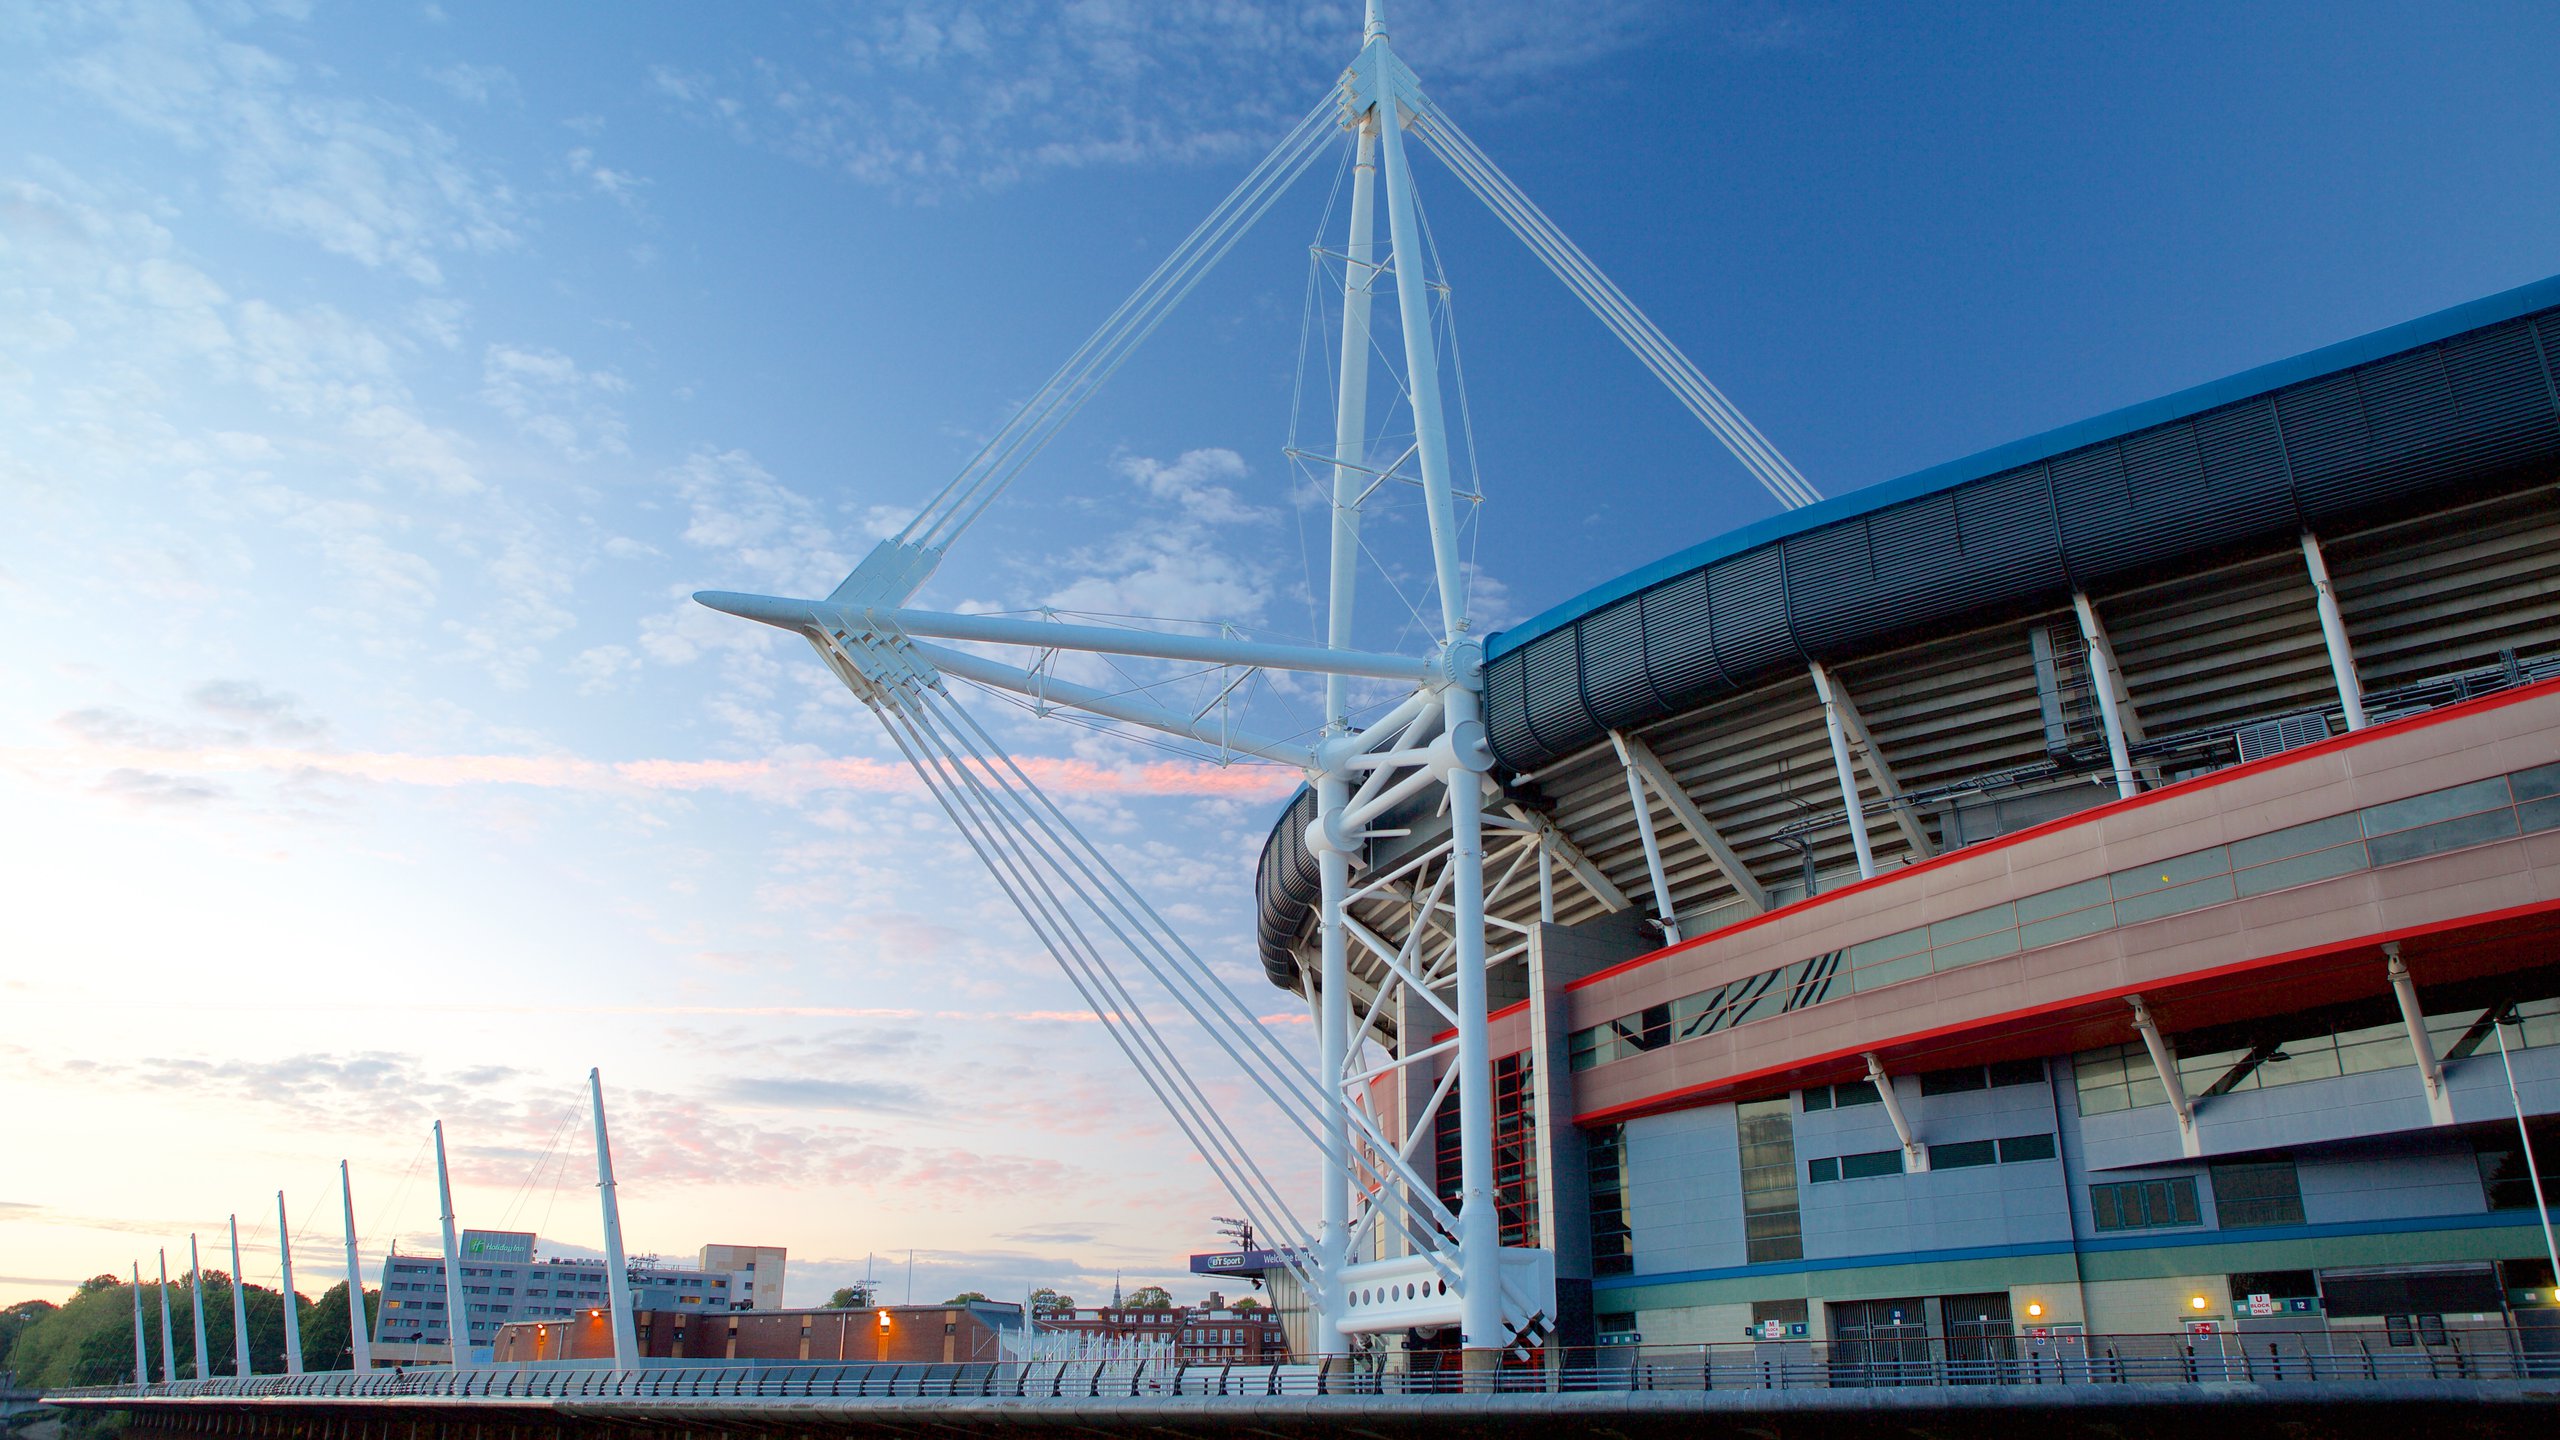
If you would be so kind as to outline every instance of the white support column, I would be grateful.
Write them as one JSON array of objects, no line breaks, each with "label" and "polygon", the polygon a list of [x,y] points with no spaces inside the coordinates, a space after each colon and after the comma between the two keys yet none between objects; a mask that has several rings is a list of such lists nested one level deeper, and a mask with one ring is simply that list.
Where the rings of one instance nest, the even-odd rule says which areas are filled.
[{"label": "white support column", "polygon": [[591,1069],[590,1075],[594,1131],[605,1250],[606,1281],[615,1370],[635,1369],[638,1359],[635,1321],[631,1297],[599,1070]]},{"label": "white support column", "polygon": [[2442,1069],[2426,1027],[2425,1018],[2398,940],[2383,945],[2388,977],[2404,1021],[2424,1084],[2431,1124],[2443,1127],[2454,1123],[2452,1104]]},{"label": "white support column", "polygon": [[1651,885],[1658,922],[1666,944],[1677,944],[1682,940],[1643,780],[1633,763],[1625,758],[1624,744],[1620,744],[1632,811]]},{"label": "white support column", "polygon": [[1863,802],[1845,724],[1834,695],[1832,679],[1820,661],[1809,661],[1809,670],[1823,713],[1850,838],[1861,878],[1872,878],[1877,871],[1865,822]]},{"label": "white support column", "polygon": [[238,1237],[237,1216],[229,1216],[229,1235],[232,1277],[231,1290],[231,1306],[234,1325],[234,1348],[235,1376],[246,1379],[252,1374],[245,1296],[246,1283],[242,1268]]},{"label": "white support column", "polygon": [[1490,757],[1484,748],[1475,692],[1452,686],[1447,699],[1451,735],[1473,734],[1476,744],[1457,750],[1458,765],[1449,775],[1456,996],[1460,1023],[1458,1048],[1462,1194],[1459,1212],[1462,1274],[1461,1341],[1469,1350],[1488,1351],[1509,1339],[1502,1322],[1502,1271],[1495,1189],[1490,1041],[1488,1037],[1483,906],[1482,782]]},{"label": "white support column", "polygon": [[134,1374],[137,1394],[147,1393],[150,1378],[142,1304],[138,1260],[132,1270],[132,1307]]},{"label": "white support column", "polygon": [[1338,1325],[1349,1313],[1341,1268],[1352,1260],[1348,1250],[1351,1219],[1351,1121],[1344,1086],[1351,1025],[1351,998],[1344,910],[1350,877],[1350,838],[1338,832],[1349,797],[1349,783],[1336,770],[1317,777],[1318,816],[1308,839],[1319,863],[1321,959],[1319,1009],[1320,1078],[1324,1089],[1324,1112],[1320,1247],[1321,1294],[1314,1296],[1316,1342],[1328,1355],[1346,1344]]},{"label": "white support column", "polygon": [[1868,1080],[1875,1088],[1897,1135],[1904,1157],[1904,1168],[1907,1173],[1927,1172],[1930,1168],[1927,1148],[1918,1139],[1902,1108],[1890,1077],[1873,1051],[1864,1055]]},{"label": "white support column", "polygon": [[461,1274],[460,1255],[443,1133],[440,1120],[433,1125],[442,1236],[448,1336],[453,1370],[459,1371],[472,1368],[469,1343],[469,1314]]},{"label": "white support column", "polygon": [[163,1383],[174,1384],[176,1379],[173,1323],[168,1295],[168,1272],[166,1248],[159,1249],[159,1270],[158,1291],[161,1347],[161,1369]]},{"label": "white support column", "polygon": [[[1340,346],[1329,572],[1328,647],[1339,650],[1352,649],[1354,609],[1359,564],[1360,498],[1363,487],[1367,438],[1366,399],[1371,363],[1371,312],[1378,267],[1375,263],[1374,215],[1376,123],[1365,121],[1358,132],[1347,240],[1343,330]],[[1326,676],[1326,717],[1329,725],[1339,728],[1346,724],[1348,676]]]},{"label": "white support column", "polygon": [[2120,703],[2121,681],[2112,650],[2096,612],[2085,593],[2075,589],[2072,596],[2085,644],[2092,681],[2098,697],[2115,781],[2121,797],[2132,797],[2139,789],[2129,755],[2126,729],[2129,706]]},{"label": "white support column", "polygon": [[1758,913],[1772,908],[1769,895],[1702,811],[1681,788],[1673,774],[1642,739],[1632,734],[1612,731],[1612,740],[1617,744],[1622,760],[1639,772],[1689,834],[1708,853],[1740,897]]},{"label": "white support column", "polygon": [[292,1270],[291,1244],[292,1240],[284,1194],[281,1190],[277,1195],[280,1251],[280,1279],[286,1374],[295,1376],[304,1372],[297,1302]]},{"label": "white support column", "polygon": [[1934,843],[1902,789],[1895,770],[1883,748],[1865,722],[1852,692],[1838,676],[1826,673],[1831,705],[1836,711],[1852,747],[1888,805],[1907,844],[1914,854],[1925,859],[1935,853]]},{"label": "white support column", "polygon": [[2193,1157],[2201,1154],[2200,1137],[2196,1128],[2194,1106],[2184,1089],[2174,1053],[2148,1011],[2142,997],[2138,995],[2128,996],[2134,1015],[2134,1025],[2154,1065],[2178,1122],[2183,1154]]},{"label": "white support column", "polygon": [[348,1162],[341,1160],[342,1194],[345,1221],[344,1236],[351,1355],[353,1371],[363,1373],[372,1369],[369,1332],[372,1321],[367,1313],[364,1283]]},{"label": "white support column", "polygon": [[2300,540],[2310,578],[2315,591],[2317,610],[2330,665],[2347,728],[2351,731],[2365,729],[2368,723],[2351,645],[2321,548],[2314,532],[2305,529]]},{"label": "white support column", "polygon": [[1545,817],[1518,804],[1506,804],[1505,809],[1511,818],[1533,829],[1540,837],[1544,853],[1562,862],[1579,883],[1612,914],[1632,908],[1632,902],[1564,832]]},{"label": "white support column", "polygon": [[200,1380],[209,1378],[209,1345],[204,1311],[203,1288],[198,1237],[191,1232],[190,1239],[189,1289],[191,1295],[193,1315],[193,1378]]},{"label": "white support column", "polygon": [[1537,836],[1536,875],[1538,889],[1540,922],[1548,924],[1555,923],[1553,854],[1545,836]]}]

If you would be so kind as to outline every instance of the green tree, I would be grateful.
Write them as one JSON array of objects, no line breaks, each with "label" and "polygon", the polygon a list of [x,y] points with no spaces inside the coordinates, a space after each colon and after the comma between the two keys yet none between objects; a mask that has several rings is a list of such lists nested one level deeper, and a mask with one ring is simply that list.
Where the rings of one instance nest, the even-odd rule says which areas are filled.
[{"label": "green tree", "polygon": [[1156,1310],[1173,1308],[1173,1300],[1168,1290],[1160,1286],[1145,1286],[1129,1294],[1124,1301],[1124,1308]]},{"label": "green tree", "polygon": [[[301,1314],[302,1340],[306,1369],[315,1371],[351,1369],[352,1358],[346,1286],[343,1282],[324,1291],[316,1302],[309,1302]],[[367,1291],[366,1334],[371,1335],[370,1317],[379,1313],[380,1304],[377,1291]]]},{"label": "green tree", "polygon": [[1073,1297],[1065,1295],[1052,1288],[1042,1287],[1031,1292],[1028,1300],[1034,1313],[1046,1313],[1071,1310],[1076,1307]]},{"label": "green tree", "polygon": [[110,1281],[103,1288],[89,1281],[59,1307],[37,1301],[11,1309],[33,1317],[18,1329],[7,1362],[22,1384],[38,1389],[83,1384],[114,1384],[129,1378],[132,1367],[132,1288]]},{"label": "green tree", "polygon": [[944,1303],[948,1305],[960,1305],[975,1302],[985,1302],[990,1298],[982,1292],[971,1290],[956,1295]]},{"label": "green tree", "polygon": [[0,1372],[11,1369],[10,1355],[20,1334],[35,1326],[60,1308],[53,1301],[32,1298],[0,1309]]},{"label": "green tree", "polygon": [[1263,1308],[1262,1303],[1254,1297],[1248,1295],[1238,1297],[1229,1303],[1229,1309],[1239,1312]]},{"label": "green tree", "polygon": [[836,1289],[822,1308],[852,1309],[870,1307],[873,1299],[872,1287],[865,1285],[856,1285]]}]

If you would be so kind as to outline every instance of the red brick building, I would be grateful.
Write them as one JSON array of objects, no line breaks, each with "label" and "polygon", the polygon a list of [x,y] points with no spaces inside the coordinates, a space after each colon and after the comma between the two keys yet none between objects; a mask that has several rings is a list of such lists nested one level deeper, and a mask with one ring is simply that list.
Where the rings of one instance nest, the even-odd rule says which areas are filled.
[{"label": "red brick building", "polygon": [[[1003,1337],[1021,1329],[1021,1306],[989,1301],[960,1305],[699,1313],[662,1310],[640,1311],[635,1318],[639,1353],[652,1359],[905,1363],[952,1363],[1003,1359]],[[499,1363],[609,1359],[613,1349],[605,1311],[593,1308],[561,1320],[510,1323],[499,1330],[493,1356]]]},{"label": "red brick building", "polygon": [[1288,1360],[1288,1348],[1277,1315],[1265,1308],[1230,1309],[1215,1291],[1205,1306],[1156,1309],[1113,1307],[1042,1311],[1034,1317],[1041,1334],[1063,1332],[1084,1334],[1107,1340],[1162,1347],[1167,1354],[1188,1364],[1273,1363]]}]

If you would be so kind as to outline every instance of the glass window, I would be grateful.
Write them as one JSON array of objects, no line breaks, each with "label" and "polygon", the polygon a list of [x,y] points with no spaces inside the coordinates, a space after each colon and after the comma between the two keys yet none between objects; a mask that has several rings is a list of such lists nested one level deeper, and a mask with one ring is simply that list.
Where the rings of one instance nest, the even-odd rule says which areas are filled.
[{"label": "glass window", "polygon": [[2098,1230],[2146,1229],[2201,1224],[2195,1181],[2191,1176],[2168,1179],[2099,1184],[2090,1186],[2093,1219]]},{"label": "glass window", "polygon": [[1930,943],[1928,927],[1919,927],[1850,946],[1844,953],[1847,965],[1854,970],[1927,950]]},{"label": "glass window", "polygon": [[2116,924],[2113,905],[2102,903],[2094,908],[2083,909],[2054,918],[2023,923],[2019,933],[2022,947],[2031,949],[2062,942],[2107,930]]},{"label": "glass window", "polygon": [[1927,1148],[1932,1170],[1943,1170],[1992,1165],[1998,1162],[1997,1143],[1989,1139],[1941,1144],[1932,1144]]},{"label": "glass window", "polygon": [[2375,837],[2486,811],[2507,808],[2511,802],[2506,779],[2503,775],[2368,808],[2359,813],[2365,835]]},{"label": "glass window", "polygon": [[2362,844],[2350,844],[2279,859],[2239,870],[2235,876],[2237,894],[2243,896],[2259,895],[2367,868],[2367,850]]},{"label": "glass window", "polygon": [[2513,773],[2508,777],[2514,799],[2519,803],[2560,796],[2560,761]]},{"label": "glass window", "polygon": [[2225,848],[2219,846],[2159,861],[2150,865],[2115,872],[2109,878],[2110,889],[2119,904],[2129,899],[2180,886],[2197,880],[2227,872],[2229,864]]},{"label": "glass window", "polygon": [[2115,909],[2118,924],[2130,924],[2185,912],[2237,898],[2233,877],[2227,874],[2216,874],[2168,887],[2152,889],[2132,897],[2118,899]]},{"label": "glass window", "polygon": [[2380,866],[2511,837],[2518,833],[2518,818],[2512,809],[2500,808],[2380,836],[2367,841],[2373,865]]},{"label": "glass window", "polygon": [[2166,1103],[2167,1094],[2144,1046],[2138,1041],[2081,1053],[2074,1060],[2076,1086],[2083,1116]]},{"label": "glass window", "polygon": [[1793,1137],[1793,1107],[1786,1098],[1742,1103],[1736,1106],[1747,1263],[1801,1260],[1803,1256]]},{"label": "glass window", "polygon": [[1922,952],[1855,970],[1853,977],[1853,989],[1860,993],[1930,974],[1933,967],[1930,953]]},{"label": "glass window", "polygon": [[2355,815],[2340,815],[2233,842],[2228,847],[2230,862],[2235,869],[2251,867],[2352,843],[2362,837],[2362,830]]},{"label": "glass window", "polygon": [[2055,1137],[2050,1133],[2002,1138],[1997,1142],[2000,1162],[2005,1164],[2054,1159],[2057,1155]]},{"label": "glass window", "polygon": [[1903,1155],[1899,1149],[1839,1156],[1840,1174],[1843,1180],[1903,1174]]},{"label": "glass window", "polygon": [[1835,1104],[1842,1108],[1881,1103],[1875,1084],[1867,1079],[1838,1083],[1833,1088]]},{"label": "glass window", "polygon": [[1965,1067],[1959,1069],[1941,1070],[1925,1072],[1920,1076],[1920,1093],[1924,1097],[1952,1094],[1985,1089],[1989,1084],[1983,1067]]},{"label": "glass window", "polygon": [[2107,904],[2111,898],[2109,882],[2102,877],[2029,896],[2014,902],[2019,921],[2023,924],[2041,921]]},{"label": "glass window", "polygon": [[1801,1093],[1802,1109],[1808,1113],[1832,1109],[1832,1096],[1830,1086],[1812,1086]]},{"label": "glass window", "polygon": [[1995,933],[1939,947],[1933,952],[1932,960],[1935,970],[1944,971],[2018,952],[2021,943],[2019,932],[2013,929],[2004,929]]},{"label": "glass window", "polygon": [[2278,1161],[2214,1165],[2210,1172],[2215,1195],[2217,1224],[2225,1230],[2302,1224],[2304,1216],[2296,1168],[2290,1159]]},{"label": "glass window", "polygon": [[1809,1183],[1824,1183],[1838,1180],[1840,1177],[1838,1157],[1820,1157],[1807,1162]]},{"label": "glass window", "polygon": [[2003,903],[1934,923],[1927,927],[1931,946],[1942,947],[1961,941],[1972,939],[2015,928],[2016,918],[2012,905]]},{"label": "glass window", "polygon": [[1989,1082],[1994,1088],[2023,1085],[2042,1085],[2046,1079],[2044,1063],[2040,1058],[1994,1062],[1987,1067]]}]

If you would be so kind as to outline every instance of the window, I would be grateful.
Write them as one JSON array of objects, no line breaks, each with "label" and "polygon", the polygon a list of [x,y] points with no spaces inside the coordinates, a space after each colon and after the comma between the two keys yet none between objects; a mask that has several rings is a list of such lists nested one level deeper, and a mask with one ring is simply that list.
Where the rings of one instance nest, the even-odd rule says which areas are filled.
[{"label": "window", "polygon": [[1748,1264],[1802,1259],[1801,1216],[1796,1187],[1792,1105],[1786,1098],[1737,1104],[1738,1144]]},{"label": "window", "polygon": [[1997,1143],[2000,1163],[2004,1164],[2055,1159],[2057,1154],[2055,1137],[2050,1133],[2001,1138]]},{"label": "window", "polygon": [[1982,1090],[1988,1088],[1987,1072],[1979,1066],[1924,1072],[1920,1077],[1920,1092],[1923,1097],[1928,1097]]},{"label": "window", "polygon": [[1611,1126],[1591,1134],[1585,1151],[1590,1201],[1594,1275],[1602,1276],[1630,1274],[1633,1270],[1632,1239],[1624,1204],[1625,1146],[1624,1126]]},{"label": "window", "polygon": [[2210,1171],[2215,1196],[2217,1225],[2225,1230],[2303,1224],[2304,1215],[2295,1163],[2288,1159],[2268,1162],[2214,1165]]},{"label": "window", "polygon": [[2094,1225],[2100,1231],[2147,1229],[2201,1224],[2201,1218],[2195,1181],[2191,1176],[2171,1179],[2098,1184],[2089,1187]]},{"label": "window", "polygon": [[1991,1165],[1997,1163],[1997,1143],[1992,1140],[1971,1141],[1929,1145],[1931,1170],[1947,1170]]},{"label": "window", "polygon": [[1809,1113],[1824,1110],[1880,1103],[1880,1097],[1872,1081],[1859,1080],[1835,1085],[1811,1087],[1803,1092],[1803,1109]]},{"label": "window", "polygon": [[2085,1116],[2166,1103],[2167,1094],[2144,1046],[2138,1041],[2083,1052],[2073,1058],[2080,1112]]},{"label": "window", "polygon": [[2043,1085],[2046,1079],[2045,1063],[2040,1059],[2017,1060],[1994,1062],[1987,1067],[1989,1082],[1992,1087],[1997,1088],[2025,1085]]},{"label": "window", "polygon": [[1868,1178],[1903,1173],[1902,1152],[1897,1149],[1815,1159],[1808,1163],[1808,1178],[1813,1183],[1825,1183],[1837,1180]]}]

